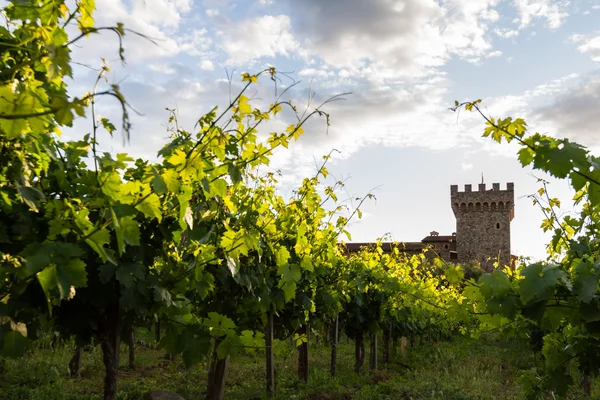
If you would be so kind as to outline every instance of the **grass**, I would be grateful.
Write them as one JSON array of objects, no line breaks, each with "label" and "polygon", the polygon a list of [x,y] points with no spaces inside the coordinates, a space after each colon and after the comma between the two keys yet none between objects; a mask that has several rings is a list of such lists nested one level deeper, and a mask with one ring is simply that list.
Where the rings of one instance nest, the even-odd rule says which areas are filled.
[{"label": "grass", "polygon": [[[296,352],[292,350],[276,359],[278,391],[277,399],[331,400],[404,399],[437,399],[460,400],[483,399],[523,399],[522,390],[518,383],[520,373],[534,366],[533,354],[521,340],[495,339],[490,337],[475,341],[458,337],[449,342],[429,343],[407,349],[406,357],[395,356],[390,364],[381,366],[375,371],[368,371],[368,358],[360,374],[353,373],[353,345],[342,339],[338,352],[338,375],[333,378],[328,374],[330,352],[328,347],[312,345],[310,349],[310,375],[308,384],[299,382],[296,375]],[[82,359],[83,369],[80,378],[68,378],[68,362],[74,351],[72,343],[56,348],[44,345],[18,360],[0,360],[0,400],[94,400],[102,398],[103,372],[102,356],[99,347],[86,349]],[[136,370],[127,369],[127,347],[122,345],[118,399],[140,399],[146,391],[161,389],[175,392],[190,400],[203,398],[206,385],[206,363],[185,370],[179,359],[173,362],[165,359],[164,351],[143,345],[143,339],[136,349]],[[264,398],[264,358],[258,353],[254,355],[237,357],[230,363],[225,399],[251,400]],[[575,390],[569,399],[584,398]]]}]

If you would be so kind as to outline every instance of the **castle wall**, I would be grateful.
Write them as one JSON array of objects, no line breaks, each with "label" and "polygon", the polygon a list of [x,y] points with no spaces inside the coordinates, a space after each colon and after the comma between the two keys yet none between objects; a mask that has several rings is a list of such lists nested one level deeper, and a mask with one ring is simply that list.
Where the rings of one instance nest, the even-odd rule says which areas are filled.
[{"label": "castle wall", "polygon": [[499,259],[501,266],[510,265],[510,222],[514,216],[514,187],[513,183],[508,183],[506,190],[500,190],[500,184],[494,183],[492,189],[486,190],[486,184],[480,184],[477,191],[472,191],[471,185],[465,185],[464,192],[459,192],[457,185],[451,185],[451,197],[452,207],[457,223],[456,236],[458,260],[462,262],[476,260],[489,269],[495,260]]},{"label": "castle wall", "polygon": [[[472,185],[465,185],[464,191],[459,191],[457,185],[451,185],[451,205],[456,218],[456,233],[450,236],[440,236],[437,231],[432,232],[420,242],[382,243],[382,251],[387,252],[392,251],[392,246],[409,255],[417,254],[428,248],[425,254],[429,257],[440,256],[444,259],[453,262],[465,262],[478,261],[484,269],[491,271],[494,262],[498,261],[501,267],[511,264],[510,231],[510,223],[514,216],[514,183],[507,183],[506,189],[500,190],[500,183],[494,183],[491,189],[487,189],[485,184],[478,185],[477,190],[473,191]],[[359,251],[362,247],[371,247],[374,243],[347,243],[344,251],[348,254]]]}]

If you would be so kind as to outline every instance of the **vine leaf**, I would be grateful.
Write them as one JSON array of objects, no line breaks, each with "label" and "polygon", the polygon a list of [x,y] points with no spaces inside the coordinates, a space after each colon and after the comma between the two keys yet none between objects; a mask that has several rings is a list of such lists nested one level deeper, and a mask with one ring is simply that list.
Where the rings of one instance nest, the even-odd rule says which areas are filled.
[{"label": "vine leaf", "polygon": [[528,303],[534,300],[549,300],[552,296],[557,285],[562,278],[566,277],[566,272],[555,265],[544,265],[540,263],[536,263],[528,266],[521,270],[521,275],[523,279],[519,281],[519,293],[523,303]]},{"label": "vine leaf", "polygon": [[159,197],[155,193],[149,194],[149,196],[136,206],[136,209],[143,213],[146,217],[151,218],[156,218],[159,222],[162,220],[161,205]]}]

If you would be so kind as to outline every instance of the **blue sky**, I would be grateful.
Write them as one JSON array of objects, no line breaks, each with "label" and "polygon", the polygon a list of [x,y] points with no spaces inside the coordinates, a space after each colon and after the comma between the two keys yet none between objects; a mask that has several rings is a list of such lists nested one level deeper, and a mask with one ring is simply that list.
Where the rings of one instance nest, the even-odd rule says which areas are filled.
[{"label": "blue sky", "polygon": [[[362,0],[203,0],[97,0],[96,23],[100,26],[123,22],[127,27],[156,39],[156,45],[130,34],[125,37],[126,66],[117,61],[116,38],[106,35],[91,38],[73,53],[74,60],[97,67],[102,56],[111,62],[110,81],[119,82],[130,103],[144,115],[134,116],[131,144],[123,147],[118,139],[102,141],[106,151],[122,151],[152,159],[166,138],[166,107],[177,108],[182,124],[192,130],[193,121],[216,105],[226,105],[229,89],[225,71],[234,72],[233,93],[239,86],[240,72],[256,72],[271,64],[300,82],[287,94],[297,105],[305,105],[309,90],[315,93],[315,103],[337,93],[353,92],[343,100],[326,106],[332,121],[328,130],[322,120],[308,124],[306,136],[285,151],[275,154],[272,167],[282,169],[281,191],[287,194],[300,179],[315,172],[315,161],[334,148],[339,150],[328,167],[333,176],[345,180],[348,197],[360,196],[373,189],[378,200],[365,204],[363,219],[350,225],[354,241],[372,240],[388,232],[396,240],[417,241],[434,229],[448,235],[456,229],[449,198],[450,184],[480,183],[482,174],[486,183],[515,181],[516,199],[515,219],[512,224],[512,253],[543,259],[548,238],[539,231],[542,215],[525,196],[540,187],[530,170],[519,168],[514,145],[499,145],[482,138],[483,120],[473,115],[452,113],[448,109],[454,102],[482,98],[491,116],[522,116],[533,130],[579,141],[595,151],[600,145],[596,121],[600,104],[600,0]],[[87,67],[78,67],[71,89],[74,93],[90,90],[95,73]],[[256,91],[256,105],[270,104],[275,94],[268,78]],[[563,200],[566,213],[572,208],[567,184],[552,181],[550,191]],[[108,100],[100,103],[100,114],[118,120],[118,108]],[[80,120],[67,137],[89,129],[89,121]],[[271,125],[269,131],[283,127],[292,115],[285,114]],[[283,77],[279,91],[293,82]]]}]

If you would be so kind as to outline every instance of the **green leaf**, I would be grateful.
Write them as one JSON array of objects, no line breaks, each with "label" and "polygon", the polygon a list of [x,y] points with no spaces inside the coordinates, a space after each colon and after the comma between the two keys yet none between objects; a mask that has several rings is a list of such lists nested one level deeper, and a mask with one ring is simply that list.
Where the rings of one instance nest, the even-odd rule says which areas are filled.
[{"label": "green leaf", "polygon": [[179,205],[179,224],[181,228],[181,229],[185,229],[187,224],[185,220],[185,216],[187,208],[188,208],[191,197],[191,192],[186,192],[181,194],[177,196],[177,198]]},{"label": "green leaf", "polygon": [[579,304],[580,309],[579,309],[581,317],[584,321],[589,322],[593,322],[600,321],[600,312],[599,303],[596,301],[588,303],[583,303],[583,302]]},{"label": "green leaf", "polygon": [[101,282],[105,284],[109,282],[111,280],[115,273],[117,266],[113,264],[104,264],[99,267],[99,277]]},{"label": "green leaf", "polygon": [[302,269],[307,271],[312,272],[314,271],[314,267],[311,258],[308,256],[304,256],[306,257],[303,257],[300,264]]},{"label": "green leaf", "polygon": [[209,317],[207,321],[209,327],[214,327],[219,326],[225,329],[234,329],[236,326],[234,322],[229,318],[225,316],[219,314],[215,312],[209,312],[208,315]]},{"label": "green leaf", "polygon": [[540,263],[535,263],[521,270],[521,274],[524,278],[519,283],[519,292],[522,302],[527,303],[533,300],[549,300],[552,296],[556,287],[561,279],[566,277],[566,273],[557,266],[553,265],[544,265]]},{"label": "green leaf", "polygon": [[101,125],[106,129],[108,133],[112,136],[113,132],[117,131],[116,130],[115,126],[106,118],[101,118],[100,121]]},{"label": "green leaf", "polygon": [[238,102],[238,109],[239,113],[243,116],[243,115],[248,114],[252,112],[252,110],[251,106],[247,103],[249,99],[245,96],[244,95],[240,95]]},{"label": "green leaf", "polygon": [[286,264],[280,268],[279,271],[284,281],[289,281],[298,282],[301,278],[301,271],[300,267],[296,264]]},{"label": "green leaf", "polygon": [[161,176],[169,192],[178,192],[179,190],[180,185],[179,178],[179,174],[173,170],[169,169],[164,172]]},{"label": "green leaf", "polygon": [[84,252],[80,247],[71,243],[56,242],[52,243],[34,243],[27,246],[21,254],[27,261],[26,267],[29,274],[33,274],[52,264],[67,263],[72,258],[77,258],[83,256]]},{"label": "green leaf", "polygon": [[6,357],[17,358],[23,355],[29,346],[31,341],[18,332],[14,331],[11,331],[4,334],[2,339],[2,355]]},{"label": "green leaf", "polygon": [[71,259],[67,264],[59,263],[57,266],[57,275],[61,297],[62,299],[70,297],[70,289],[72,285],[74,288],[87,286],[87,278],[86,265],[81,259]]},{"label": "green leaf", "polygon": [[242,181],[242,176],[239,168],[232,163],[228,164],[228,173],[230,177],[232,182],[234,185]]},{"label": "green leaf", "polygon": [[230,336],[223,339],[217,348],[217,358],[220,360],[224,359],[231,355],[232,355],[237,351],[236,347],[240,345],[238,337]]},{"label": "green leaf", "polygon": [[27,120],[23,118],[11,119],[4,119],[0,118],[0,126],[8,139],[11,139],[20,136],[28,131],[28,127]]},{"label": "green leaf", "polygon": [[502,297],[508,295],[512,290],[511,284],[508,278],[504,272],[499,270],[495,270],[492,274],[486,274],[482,275],[479,281],[480,285],[481,292],[484,296],[488,298],[495,297]]},{"label": "green leaf", "polygon": [[17,185],[17,190],[23,202],[25,202],[29,206],[32,211],[36,212],[40,211],[38,207],[40,202],[45,201],[45,197],[43,193],[36,189],[32,187],[27,186]]},{"label": "green leaf", "polygon": [[209,335],[204,336],[195,336],[191,338],[187,338],[185,342],[185,347],[182,353],[182,359],[186,368],[190,368],[190,367],[199,363],[205,359],[209,355],[212,345],[211,340]]},{"label": "green leaf", "polygon": [[116,28],[121,35],[123,36],[125,35],[124,24],[121,22],[117,22],[116,27]]},{"label": "green leaf", "polygon": [[242,73],[242,80],[243,82],[246,81],[248,82],[255,83],[259,80],[258,79],[257,75],[251,75],[247,73]]},{"label": "green leaf", "polygon": [[163,287],[157,286],[155,286],[154,291],[155,292],[154,296],[154,300],[158,302],[164,302],[167,306],[168,307],[172,305],[172,299],[171,295],[167,289]]},{"label": "green leaf", "polygon": [[80,0],[78,3],[80,12],[79,17],[77,20],[80,29],[83,31],[94,26],[94,20],[92,16],[95,9],[95,0]]},{"label": "green leaf", "polygon": [[242,345],[246,347],[246,348],[255,346],[254,345],[254,337],[253,332],[248,330],[244,330],[239,337],[242,344]]},{"label": "green leaf", "polygon": [[518,151],[518,158],[522,166],[527,166],[533,162],[534,158],[534,151],[527,147],[525,147]]},{"label": "green leaf", "polygon": [[37,274],[37,278],[44,293],[46,297],[48,305],[49,310],[51,313],[50,291],[57,286],[58,286],[58,282],[56,266],[52,265]]},{"label": "green leaf", "polygon": [[167,161],[174,166],[177,166],[185,163],[187,158],[186,153],[181,150],[177,149],[169,158]]},{"label": "green leaf", "polygon": [[450,284],[455,284],[461,282],[464,278],[464,273],[462,267],[459,265],[452,265],[447,268],[446,267],[445,274],[447,279]]},{"label": "green leaf", "polygon": [[290,254],[286,247],[280,247],[276,254],[276,262],[278,267],[280,268],[287,264],[290,257]]},{"label": "green leaf", "polygon": [[152,186],[153,189],[155,193],[162,194],[167,193],[168,189],[164,180],[161,175],[155,175],[151,182]]},{"label": "green leaf", "polygon": [[137,263],[129,262],[131,263],[123,263],[117,266],[115,273],[116,279],[126,288],[130,288],[137,280],[145,278],[145,274],[144,267]]},{"label": "green leaf", "polygon": [[578,264],[574,269],[574,275],[575,275],[573,283],[574,288],[578,297],[581,302],[588,303],[593,299],[598,289],[598,276],[600,271],[598,271],[599,267],[592,264],[588,261],[585,261]]},{"label": "green leaf", "polygon": [[222,198],[226,196],[227,192],[228,186],[226,181],[222,179],[218,179],[216,180],[210,184],[211,192],[218,196]]},{"label": "green leaf", "polygon": [[295,297],[296,291],[296,283],[293,281],[282,281],[284,282],[281,288],[283,290],[284,294],[284,301],[287,302],[291,300]]},{"label": "green leaf", "polygon": [[160,222],[162,219],[161,207],[160,198],[156,194],[152,193],[143,201],[136,206],[136,209],[143,213],[146,217],[151,219],[156,218]]},{"label": "green leaf", "polygon": [[160,343],[160,347],[165,348],[170,355],[176,355],[182,352],[185,348],[186,343],[190,335],[185,332],[182,334],[179,332],[168,329],[162,336]]},{"label": "green leaf", "polygon": [[119,255],[122,256],[125,249],[125,245],[124,241],[123,232],[121,228],[120,222],[116,215],[116,214],[113,208],[111,206],[110,212],[111,210],[111,215],[113,220],[112,223],[115,234],[116,234],[118,251]]},{"label": "green leaf", "polygon": [[488,313],[489,312],[492,314],[499,314],[505,317],[510,319],[514,319],[516,315],[519,308],[520,303],[518,297],[514,295],[507,295],[502,297],[493,297],[488,300],[486,304]]},{"label": "green leaf", "polygon": [[101,257],[104,262],[109,261],[114,264],[116,264],[116,262],[112,256],[105,250],[107,250],[104,246],[110,243],[110,233],[105,229],[101,229],[96,231],[92,234],[85,240],[88,245]]},{"label": "green leaf", "polygon": [[67,126],[71,127],[73,122],[74,117],[69,104],[67,102],[66,104],[59,108],[54,114],[54,118],[56,122],[60,125]]},{"label": "green leaf", "polygon": [[138,246],[140,245],[140,233],[138,221],[137,223],[132,216],[127,216],[121,218],[119,222],[121,227],[123,234],[124,241],[128,244]]}]

